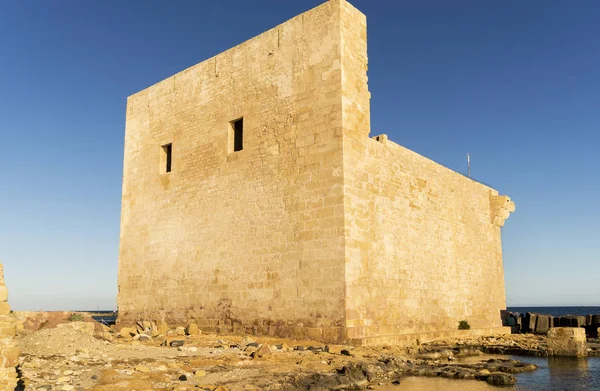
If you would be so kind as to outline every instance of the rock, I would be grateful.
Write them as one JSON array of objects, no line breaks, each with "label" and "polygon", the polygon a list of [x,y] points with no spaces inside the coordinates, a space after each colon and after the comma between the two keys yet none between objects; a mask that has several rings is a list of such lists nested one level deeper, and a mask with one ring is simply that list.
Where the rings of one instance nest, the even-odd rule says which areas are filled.
[{"label": "rock", "polygon": [[488,384],[496,386],[511,386],[515,384],[516,384],[516,378],[512,375],[499,372],[494,372],[496,373],[491,373],[487,378],[486,380]]},{"label": "rock", "polygon": [[560,327],[556,328],[552,328],[548,333],[547,344],[548,355],[553,356],[560,356],[583,357],[587,356],[587,344],[585,332],[583,328]]},{"label": "rock", "polygon": [[203,370],[198,370],[194,372],[194,376],[199,377],[204,377],[208,374]]},{"label": "rock", "polygon": [[263,344],[259,345],[258,349],[255,353],[255,356],[253,357],[263,357],[271,355],[273,353],[270,345],[265,343],[266,344]]},{"label": "rock", "polygon": [[167,333],[170,329],[167,323],[163,321],[159,323],[158,330],[157,330],[159,334],[166,335],[167,335]]},{"label": "rock", "polygon": [[179,351],[186,352],[197,352],[198,350],[198,348],[193,346],[188,347],[186,346],[182,346],[178,348]]},{"label": "rock", "polygon": [[179,376],[178,380],[182,381],[186,381],[188,380],[186,375],[184,374],[180,376]]},{"label": "rock", "polygon": [[326,345],[324,351],[333,354],[341,354],[342,346],[338,345]]},{"label": "rock", "polygon": [[191,323],[186,327],[185,331],[186,335],[197,335],[201,334],[201,331],[199,329],[197,324],[195,323]]},{"label": "rock", "polygon": [[476,373],[481,377],[486,377],[490,375],[491,373],[490,371],[486,369],[481,369],[483,370],[480,370]]},{"label": "rock", "polygon": [[183,346],[185,342],[182,340],[174,340],[170,341],[169,345],[173,347],[178,347]]},{"label": "rock", "polygon": [[120,336],[124,338],[130,338],[137,334],[137,332],[132,328],[127,327],[123,327],[119,332]]},{"label": "rock", "polygon": [[241,349],[243,349],[251,343],[254,343],[255,341],[249,337],[247,336],[245,336],[242,340],[239,345]]},{"label": "rock", "polygon": [[152,337],[146,334],[140,334],[139,337],[139,341],[152,341]]},{"label": "rock", "polygon": [[347,356],[351,356],[351,354],[349,350],[343,349],[342,349],[340,353],[342,355]]},{"label": "rock", "polygon": [[150,370],[147,366],[140,364],[138,364],[134,369],[139,372],[144,373],[149,373],[150,371]]},{"label": "rock", "polygon": [[57,328],[71,328],[93,336],[95,333],[95,324],[91,322],[75,321],[67,323],[62,323],[57,325]]},{"label": "rock", "polygon": [[108,341],[113,341],[113,335],[111,332],[107,331],[97,331],[94,333],[94,337],[100,339],[102,339]]},{"label": "rock", "polygon": [[427,353],[422,353],[417,356],[419,358],[425,360],[438,360],[442,358],[442,354],[439,352],[429,352]]},{"label": "rock", "polygon": [[181,326],[180,326],[176,328],[176,334],[179,336],[183,336],[187,333],[185,333],[185,328]]},{"label": "rock", "polygon": [[599,325],[600,327],[600,315],[592,315],[591,318],[591,325]]}]

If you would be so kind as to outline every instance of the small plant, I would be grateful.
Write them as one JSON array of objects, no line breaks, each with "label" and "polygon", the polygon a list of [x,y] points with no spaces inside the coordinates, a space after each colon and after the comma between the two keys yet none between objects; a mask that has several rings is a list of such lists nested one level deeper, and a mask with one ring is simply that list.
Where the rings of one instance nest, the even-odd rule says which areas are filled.
[{"label": "small plant", "polygon": [[72,313],[68,320],[72,322],[77,321],[83,321],[84,319],[83,315],[79,313]]},{"label": "small plant", "polygon": [[462,321],[459,321],[458,329],[461,330],[469,330],[470,328],[470,327],[469,323],[465,320],[460,320]]}]

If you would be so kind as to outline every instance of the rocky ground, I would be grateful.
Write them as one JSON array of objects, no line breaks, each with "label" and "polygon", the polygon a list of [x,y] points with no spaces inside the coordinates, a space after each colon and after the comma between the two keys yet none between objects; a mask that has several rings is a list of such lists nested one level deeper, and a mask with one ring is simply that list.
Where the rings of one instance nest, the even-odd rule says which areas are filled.
[{"label": "rocky ground", "polygon": [[211,335],[187,335],[181,330],[170,330],[163,335],[156,330],[127,330],[124,336],[93,324],[81,326],[81,322],[72,322],[61,327],[43,328],[34,332],[25,332],[18,338],[22,351],[20,370],[21,376],[21,389],[41,391],[82,390],[106,391],[121,390],[135,391],[156,390],[232,390],[356,390],[369,389],[378,385],[400,383],[405,376],[432,376],[448,378],[482,380],[494,385],[509,385],[515,382],[514,373],[535,370],[535,366],[511,360],[496,359],[482,353],[487,349],[503,346],[512,348],[518,346],[537,352],[543,345],[543,336],[509,336],[495,339],[485,338],[457,341],[444,341],[407,347],[385,347],[373,348],[325,345],[310,341]]}]

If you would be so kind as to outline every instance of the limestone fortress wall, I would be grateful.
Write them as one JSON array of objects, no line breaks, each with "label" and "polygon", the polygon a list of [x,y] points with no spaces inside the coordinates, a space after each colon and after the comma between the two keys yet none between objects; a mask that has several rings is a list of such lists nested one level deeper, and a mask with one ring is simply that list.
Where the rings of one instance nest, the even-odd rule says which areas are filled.
[{"label": "limestone fortress wall", "polygon": [[478,331],[501,330],[500,312],[505,306],[500,227],[515,205],[505,196],[387,140],[386,135],[370,138],[370,123],[365,16],[344,0],[331,0],[244,43],[162,81],[128,98],[127,104],[119,276],[119,322],[125,324],[137,320],[165,320],[174,324],[195,321],[204,331],[247,332],[360,343],[379,343],[415,333],[452,332],[464,318]]}]

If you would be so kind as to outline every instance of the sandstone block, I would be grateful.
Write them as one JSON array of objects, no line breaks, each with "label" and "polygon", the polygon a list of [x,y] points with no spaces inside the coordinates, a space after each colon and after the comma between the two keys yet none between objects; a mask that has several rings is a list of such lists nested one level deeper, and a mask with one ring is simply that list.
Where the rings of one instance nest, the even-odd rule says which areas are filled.
[{"label": "sandstone block", "polygon": [[134,328],[124,327],[120,329],[120,335],[124,338],[130,338],[135,335],[137,334],[135,329]]},{"label": "sandstone block", "polygon": [[178,336],[182,336],[186,334],[185,332],[185,328],[181,326],[180,326],[176,328],[176,333]]},{"label": "sandstone block", "polygon": [[548,354],[552,356],[560,356],[583,357],[587,356],[587,344],[585,331],[583,328],[557,327],[549,330],[547,342],[548,346]]},{"label": "sandstone block", "polygon": [[199,335],[200,333],[200,331],[197,324],[193,323],[190,323],[186,328],[185,332],[187,336],[188,335]]}]

